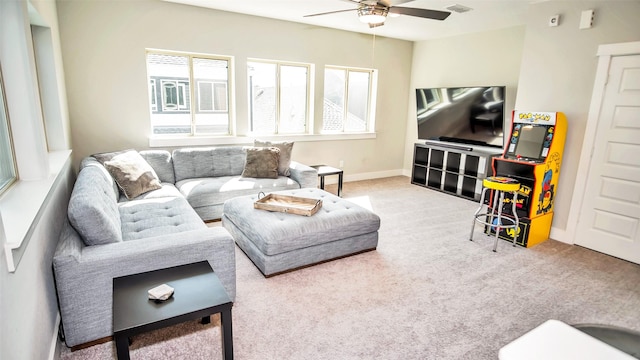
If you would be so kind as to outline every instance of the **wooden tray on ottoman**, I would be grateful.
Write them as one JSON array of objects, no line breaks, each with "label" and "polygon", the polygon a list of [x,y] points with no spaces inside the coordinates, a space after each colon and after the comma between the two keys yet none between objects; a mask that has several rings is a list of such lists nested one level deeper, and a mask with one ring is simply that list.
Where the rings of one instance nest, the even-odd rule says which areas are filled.
[{"label": "wooden tray on ottoman", "polygon": [[288,195],[274,194],[269,194],[265,196],[261,191],[263,197],[254,202],[254,208],[259,209],[278,212],[289,213],[298,215],[311,216],[317,212],[322,206],[322,199],[317,199],[300,197]]}]

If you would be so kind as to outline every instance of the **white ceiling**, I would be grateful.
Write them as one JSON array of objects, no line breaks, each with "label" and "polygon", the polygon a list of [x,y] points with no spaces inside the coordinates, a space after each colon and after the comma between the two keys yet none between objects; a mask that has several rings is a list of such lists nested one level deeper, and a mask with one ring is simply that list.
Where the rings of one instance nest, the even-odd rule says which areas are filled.
[{"label": "white ceiling", "polygon": [[304,15],[357,8],[357,4],[346,0],[164,0],[166,1],[232,12],[290,21],[369,34],[413,41],[418,41],[492,30],[524,24],[527,10],[530,4],[547,0],[416,0],[412,1],[400,0],[390,0],[391,4],[402,4],[398,6],[446,11],[446,7],[457,4],[472,8],[472,11],[461,13],[452,12],[446,20],[440,21],[403,15],[396,17],[388,17],[384,26],[371,29],[367,25],[359,21],[356,11],[345,12],[305,18]]}]

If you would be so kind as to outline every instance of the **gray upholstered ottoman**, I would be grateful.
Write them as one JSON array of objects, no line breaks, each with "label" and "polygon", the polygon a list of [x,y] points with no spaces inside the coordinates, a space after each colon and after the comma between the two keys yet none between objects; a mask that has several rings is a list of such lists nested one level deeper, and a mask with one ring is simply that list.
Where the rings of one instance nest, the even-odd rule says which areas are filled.
[{"label": "gray upholstered ottoman", "polygon": [[241,196],[226,201],[223,208],[222,224],[231,234],[239,246],[266,277],[298,268],[375,249],[377,245],[380,219],[375,213],[358,205],[319,189],[307,188],[303,189],[279,191],[274,193],[319,199],[323,201],[322,208],[315,214],[309,217],[300,215],[254,209],[254,202],[258,199],[257,195]]}]

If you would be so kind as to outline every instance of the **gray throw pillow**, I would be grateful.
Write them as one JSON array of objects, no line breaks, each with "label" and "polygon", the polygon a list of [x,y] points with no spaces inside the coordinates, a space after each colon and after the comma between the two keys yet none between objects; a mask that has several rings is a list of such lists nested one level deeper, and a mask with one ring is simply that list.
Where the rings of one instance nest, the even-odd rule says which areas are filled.
[{"label": "gray throw pillow", "polygon": [[132,199],[144,193],[154,190],[162,188],[158,177],[154,170],[136,150],[128,150],[123,152],[99,154],[93,156],[101,161],[110,174],[115,180],[119,187],[128,199]]},{"label": "gray throw pillow", "polygon": [[264,178],[278,178],[278,167],[280,151],[277,147],[251,147],[246,149],[246,157],[245,166],[241,176],[243,177]]},{"label": "gray throw pillow", "polygon": [[106,180],[102,170],[93,166],[88,166],[81,170],[74,186],[68,205],[68,218],[71,225],[80,235],[86,246],[99,245],[122,241],[120,215],[116,201],[113,197],[112,183]]},{"label": "gray throw pillow", "polygon": [[280,151],[278,170],[279,175],[286,176],[290,176],[290,167],[292,151],[293,146],[295,142],[289,142],[285,141],[279,142],[264,141],[256,139],[254,142],[254,147],[277,147]]}]

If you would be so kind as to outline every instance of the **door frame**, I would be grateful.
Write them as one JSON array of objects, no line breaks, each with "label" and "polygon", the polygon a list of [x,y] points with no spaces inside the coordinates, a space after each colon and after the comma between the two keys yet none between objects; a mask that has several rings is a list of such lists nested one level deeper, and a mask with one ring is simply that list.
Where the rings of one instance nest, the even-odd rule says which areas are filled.
[{"label": "door frame", "polygon": [[590,162],[596,137],[595,136],[604,97],[605,88],[609,75],[610,64],[613,57],[627,55],[640,55],[640,41],[633,42],[599,45],[597,55],[599,57],[591,100],[586,125],[578,168],[576,175],[576,180],[569,213],[567,227],[566,231],[568,236],[566,238],[570,244],[576,244],[576,232],[581,209],[585,195],[582,191],[586,188],[590,167]]}]

